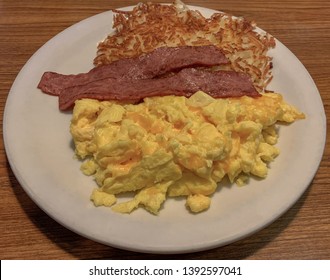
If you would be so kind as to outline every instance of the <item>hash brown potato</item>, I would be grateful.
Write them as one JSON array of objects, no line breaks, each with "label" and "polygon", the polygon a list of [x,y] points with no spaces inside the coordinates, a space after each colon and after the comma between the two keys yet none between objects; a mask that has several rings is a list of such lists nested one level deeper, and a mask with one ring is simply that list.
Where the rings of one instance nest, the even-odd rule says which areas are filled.
[{"label": "hash brown potato", "polygon": [[190,9],[180,1],[174,1],[172,5],[168,5],[153,3],[140,3],[130,11],[126,11],[114,10],[114,31],[105,38],[104,41],[100,42],[97,49],[97,55],[94,60],[94,64],[97,66],[108,64],[118,59],[138,56],[143,53],[147,53],[161,46],[179,46],[188,45],[193,46],[210,45],[214,45],[222,49],[231,63],[230,69],[243,72],[250,74],[255,86],[261,93],[265,90],[272,78],[272,58],[266,54],[271,48],[275,47],[275,39],[270,35],[266,33],[262,34],[256,31],[256,23],[253,21],[249,21],[242,17],[235,17],[227,13],[218,12],[213,14],[210,18],[206,18],[198,11]]}]

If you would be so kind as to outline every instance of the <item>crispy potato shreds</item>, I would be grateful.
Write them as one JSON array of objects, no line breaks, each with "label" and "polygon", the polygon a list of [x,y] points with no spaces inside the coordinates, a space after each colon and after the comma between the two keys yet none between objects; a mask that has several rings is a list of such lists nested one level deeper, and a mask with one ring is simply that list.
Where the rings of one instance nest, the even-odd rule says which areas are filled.
[{"label": "crispy potato shreds", "polygon": [[261,34],[256,32],[256,23],[248,21],[241,17],[235,17],[229,14],[217,12],[213,14],[210,18],[206,18],[198,11],[189,10],[181,1],[176,1],[170,5],[150,3],[140,3],[130,12],[114,10],[114,32],[107,36],[105,40],[98,45],[97,55],[94,60],[94,64],[97,66],[108,64],[116,60],[123,58],[139,56],[143,53],[147,53],[161,46],[176,46],[189,45],[194,46],[207,45],[211,44],[223,49],[227,57],[231,62],[231,69],[237,71],[242,71],[248,73],[252,77],[255,87],[260,91],[264,91],[272,78],[272,61],[271,57],[267,56],[267,51],[275,46],[275,41],[273,37],[268,34]]}]

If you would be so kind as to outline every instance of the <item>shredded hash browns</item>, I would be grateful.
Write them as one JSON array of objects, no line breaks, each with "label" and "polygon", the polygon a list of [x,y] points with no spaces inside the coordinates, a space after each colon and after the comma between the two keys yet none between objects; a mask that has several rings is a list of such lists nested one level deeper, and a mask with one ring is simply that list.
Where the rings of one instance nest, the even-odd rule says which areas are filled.
[{"label": "shredded hash browns", "polygon": [[215,13],[209,18],[205,18],[199,11],[191,10],[181,2],[177,0],[170,5],[151,3],[139,3],[131,12],[114,10],[114,32],[107,36],[105,40],[98,45],[97,55],[94,60],[94,64],[97,66],[108,64],[116,60],[123,58],[139,56],[143,53],[147,53],[161,46],[178,46],[189,45],[193,46],[208,45],[214,45],[222,49],[231,63],[230,69],[247,73],[251,76],[257,90],[264,91],[272,78],[272,58],[267,55],[267,51],[275,46],[275,39],[268,34],[261,34],[256,32],[256,23],[248,21],[241,17],[235,17],[229,14],[219,12]]}]

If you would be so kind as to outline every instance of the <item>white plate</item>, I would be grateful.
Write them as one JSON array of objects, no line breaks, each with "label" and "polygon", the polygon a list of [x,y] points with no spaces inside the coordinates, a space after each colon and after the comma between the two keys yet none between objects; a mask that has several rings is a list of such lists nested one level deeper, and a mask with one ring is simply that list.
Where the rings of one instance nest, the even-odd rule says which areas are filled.
[{"label": "white plate", "polygon": [[[308,72],[295,56],[278,40],[276,49],[271,52],[274,58],[274,80],[269,87],[282,93],[287,101],[293,104],[306,114],[307,119],[280,128],[280,138],[278,146],[281,150],[280,156],[272,163],[268,178],[260,181],[253,180],[245,187],[232,186],[220,188],[212,198],[212,207],[207,211],[194,216],[185,209],[183,200],[169,199],[158,216],[153,216],[141,208],[130,215],[117,214],[108,208],[95,208],[89,199],[91,191],[96,185],[92,178],[84,176],[79,169],[80,164],[75,158],[69,128],[71,114],[58,111],[58,98],[41,93],[36,87],[44,71],[54,71],[62,73],[77,73],[87,71],[93,67],[92,62],[96,52],[97,43],[102,40],[111,30],[113,12],[109,11],[84,20],[63,31],[48,42],[33,55],[20,72],[12,87],[6,104],[4,118],[4,136],[6,152],[12,169],[21,185],[30,197],[49,215],[64,226],[81,235],[101,243],[120,248],[144,252],[167,253],[180,253],[198,251],[225,245],[247,236],[261,229],[276,219],[297,201],[309,185],[317,170],[322,156],[325,143],[326,123],[322,102],[318,91]],[[193,9],[198,9],[206,16],[210,16],[215,10],[189,6]]]}]

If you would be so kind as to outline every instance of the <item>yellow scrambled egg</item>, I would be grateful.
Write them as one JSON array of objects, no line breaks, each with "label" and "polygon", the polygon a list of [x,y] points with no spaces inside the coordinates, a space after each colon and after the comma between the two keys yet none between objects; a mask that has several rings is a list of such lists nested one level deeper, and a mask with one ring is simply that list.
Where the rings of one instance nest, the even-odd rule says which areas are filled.
[{"label": "yellow scrambled egg", "polygon": [[[94,176],[98,186],[90,197],[96,206],[110,206],[115,212],[128,213],[141,206],[154,214],[158,213],[167,197],[183,196],[187,198],[186,205],[191,212],[202,212],[210,207],[210,196],[215,192],[218,183],[226,176],[233,183],[243,186],[251,175],[263,178],[267,177],[268,165],[280,152],[275,146],[278,136],[275,124],[279,122],[290,123],[305,116],[296,109],[285,102],[279,93],[267,93],[258,98],[245,97],[237,98],[215,99],[202,92],[198,92],[189,98],[172,96],[145,98],[141,104],[121,104],[114,102],[83,99],[76,102],[71,123],[71,129],[77,156],[83,161],[81,168],[84,174]],[[126,201],[118,203],[117,196],[122,193],[131,193],[135,195]]]}]

